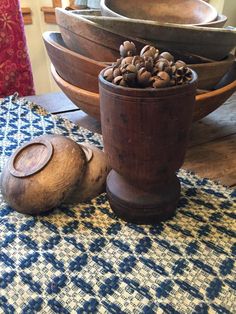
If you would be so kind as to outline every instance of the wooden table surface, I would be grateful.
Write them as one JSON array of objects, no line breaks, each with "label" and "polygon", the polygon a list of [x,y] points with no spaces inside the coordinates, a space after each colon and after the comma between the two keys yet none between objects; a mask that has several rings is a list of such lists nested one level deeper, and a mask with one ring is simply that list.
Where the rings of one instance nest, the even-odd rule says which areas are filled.
[{"label": "wooden table surface", "polygon": [[[231,187],[236,186],[236,92],[225,104],[203,119],[193,124],[190,135],[190,140],[183,167],[185,169],[190,170],[202,177],[209,178],[222,184]],[[87,115],[76,107],[62,92],[34,96],[26,97],[30,100],[40,105],[53,114],[58,114],[65,118],[69,119],[73,122],[94,132],[101,133],[100,124],[95,120]]]}]

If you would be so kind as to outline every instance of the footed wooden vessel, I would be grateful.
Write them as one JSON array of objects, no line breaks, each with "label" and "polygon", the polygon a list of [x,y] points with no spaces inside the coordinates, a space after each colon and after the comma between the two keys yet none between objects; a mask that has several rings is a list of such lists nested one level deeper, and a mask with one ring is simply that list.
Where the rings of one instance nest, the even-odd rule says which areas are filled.
[{"label": "footed wooden vessel", "polygon": [[107,178],[107,192],[110,204],[116,214],[127,221],[142,224],[150,224],[164,220],[174,215],[180,194],[180,185],[176,173],[183,163],[186,149],[189,130],[191,124],[196,90],[197,75],[193,71],[193,80],[188,84],[167,88],[156,89],[152,88],[143,89],[123,87],[107,82],[103,77],[103,70],[99,76],[101,122],[105,153],[107,154],[108,161],[112,169]]}]

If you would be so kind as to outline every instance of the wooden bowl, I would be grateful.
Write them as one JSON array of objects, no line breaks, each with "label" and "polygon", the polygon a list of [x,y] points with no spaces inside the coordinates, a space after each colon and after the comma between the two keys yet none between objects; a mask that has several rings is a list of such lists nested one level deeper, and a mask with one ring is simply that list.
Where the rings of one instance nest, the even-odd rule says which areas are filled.
[{"label": "wooden bowl", "polygon": [[211,90],[222,78],[229,70],[232,66],[234,62],[235,58],[233,54],[229,54],[228,57],[221,61],[218,61],[203,63],[192,64],[187,62],[189,67],[191,67],[198,75],[198,88],[202,89]]},{"label": "wooden bowl", "polygon": [[[193,117],[193,121],[199,120],[206,116],[219,107],[236,91],[236,81],[235,77],[236,69],[234,69],[234,74],[232,79],[228,80],[223,78],[224,85],[216,90],[207,92],[200,95],[196,95],[196,99]],[[61,89],[72,102],[82,110],[93,117],[100,121],[99,94],[90,92],[81,88],[77,86],[72,85],[67,82],[60,77],[53,66],[51,66],[51,72],[54,79],[58,85]]]},{"label": "wooden bowl", "polygon": [[[90,24],[93,29],[101,28],[106,31],[117,35],[117,34],[138,40],[144,40],[149,42],[156,46],[161,50],[174,51],[178,51],[184,53],[199,55],[214,60],[221,60],[225,58],[236,45],[236,28],[229,29],[212,27],[207,27],[199,26],[199,27],[176,24],[164,23],[160,23],[146,20],[117,18],[111,17],[89,16],[81,16],[73,14],[78,20],[83,18],[83,23],[94,22]],[[76,34],[78,34],[77,23],[75,21],[71,29]],[[105,41],[100,36],[97,40],[98,45],[102,45]]]},{"label": "wooden bowl", "polygon": [[55,11],[56,15],[56,20],[60,30],[64,42],[67,47],[71,50],[94,60],[101,61],[113,62],[120,57],[119,50],[119,46],[126,40],[130,40],[134,42],[137,47],[140,51],[145,44],[145,40],[138,40],[135,38],[127,35],[123,35],[117,34],[112,31],[107,30],[101,26],[97,25],[93,22],[86,19],[87,15],[86,16],[82,15],[80,11],[68,11],[57,7]]},{"label": "wooden bowl", "polygon": [[89,91],[94,92],[98,92],[98,75],[102,69],[107,66],[105,64],[86,57],[67,48],[59,32],[46,32],[43,34],[43,38],[48,55],[58,74],[66,81],[73,85],[78,86]]},{"label": "wooden bowl", "polygon": [[[62,35],[58,32],[44,32],[43,37],[44,41],[49,57],[57,72],[64,80],[71,84],[92,92],[98,92],[98,74],[103,68],[107,66],[107,62],[100,62],[84,56],[67,48],[62,38]],[[198,73],[198,88],[203,89],[212,89],[220,80],[227,71],[228,71],[234,60],[234,56],[231,54],[225,59],[221,61],[208,62],[199,56],[195,56],[173,52],[175,59],[180,59],[184,61],[193,69]],[[119,55],[119,46],[116,47],[117,55]],[[94,54],[96,52],[92,50]],[[117,60],[115,59],[111,61]]]},{"label": "wooden bowl", "polygon": [[151,20],[156,21],[162,23],[170,23],[196,25],[205,24],[215,20],[217,17],[217,13],[216,9],[207,3],[201,0],[164,0],[149,0],[148,2],[141,0],[137,0],[133,2],[130,2],[126,0],[101,0],[100,6],[103,15],[107,16],[132,18],[134,19]]},{"label": "wooden bowl", "polygon": [[201,26],[208,27],[213,27],[220,28],[224,26],[227,21],[228,18],[226,18],[228,17],[222,14],[218,14],[217,18],[214,21],[206,23],[207,24],[201,24]]},{"label": "wooden bowl", "polygon": [[199,55],[214,60],[221,60],[225,58],[236,45],[236,29],[228,29],[209,27],[201,27],[189,26],[177,24],[159,23],[146,20],[117,18],[112,17],[92,16],[89,13],[85,15],[81,15],[76,11],[69,11],[58,8],[56,10],[56,18],[65,44],[70,49],[95,60],[102,61],[113,61],[120,56],[118,50],[121,43],[126,40],[130,40],[134,42],[138,50],[142,48],[145,44],[151,44],[162,50],[173,51],[178,51],[184,53]]},{"label": "wooden bowl", "polygon": [[36,214],[47,211],[55,207],[68,198],[73,192],[82,179],[87,166],[86,157],[82,147],[70,139],[59,135],[44,135],[33,140],[27,143],[15,151],[4,168],[1,177],[1,187],[4,198],[10,206],[21,213],[32,214]]},{"label": "wooden bowl", "polygon": [[[66,47],[61,35],[59,32],[44,32],[43,37],[44,41],[49,57],[57,72],[64,80],[71,84],[92,92],[98,92],[98,75],[103,68],[107,66],[107,62],[101,62],[85,57],[78,53],[72,51],[67,48]],[[174,54],[176,58],[181,59],[190,65],[198,74],[198,87],[202,89],[210,89],[217,84],[223,76],[228,71],[234,60],[234,56],[230,55],[223,61],[208,62],[206,63],[203,58],[202,63],[191,64],[193,62],[197,62],[201,61],[201,58],[197,59],[187,55],[181,56]]]},{"label": "wooden bowl", "polygon": [[99,99],[99,94],[97,93],[91,92],[87,90],[71,84],[66,81],[60,77],[58,73],[56,71],[53,65],[51,65],[51,72],[54,79],[57,84],[70,100],[77,106],[86,113],[91,116],[97,119],[98,120],[100,120]]}]

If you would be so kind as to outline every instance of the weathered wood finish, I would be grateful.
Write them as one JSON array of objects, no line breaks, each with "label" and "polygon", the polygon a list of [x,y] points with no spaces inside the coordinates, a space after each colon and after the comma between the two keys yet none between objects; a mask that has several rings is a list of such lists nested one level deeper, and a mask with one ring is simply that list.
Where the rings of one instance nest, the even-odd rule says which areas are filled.
[{"label": "weathered wood finish", "polygon": [[164,0],[149,0],[148,3],[142,0],[137,0],[134,2],[130,2],[126,0],[101,0],[100,6],[103,15],[108,16],[129,18],[156,21],[162,23],[171,23],[184,24],[199,25],[214,21],[217,17],[217,13],[216,9],[207,3],[203,1],[195,0]]},{"label": "weathered wood finish", "polygon": [[[81,147],[73,141],[65,137],[57,135],[44,135],[27,144],[24,148],[17,151],[13,154],[4,168],[1,177],[1,187],[4,198],[10,206],[21,213],[32,214],[37,214],[41,212],[47,211],[58,205],[68,197],[79,183],[83,176],[86,169],[87,164],[85,155]],[[52,151],[49,149],[51,144]]]},{"label": "weathered wood finish", "polygon": [[107,179],[107,193],[112,207],[117,214],[128,221],[138,223],[153,223],[169,217],[174,214],[180,191],[179,183],[175,173],[182,166],[187,145],[188,133],[191,125],[196,89],[196,74],[193,73],[193,79],[191,83],[174,87],[158,89],[149,89],[125,88],[106,81],[103,77],[104,69],[99,76],[101,122],[104,147],[105,152],[112,170]]},{"label": "weathered wood finish", "polygon": [[146,40],[151,42],[160,49],[181,51],[186,53],[200,55],[215,60],[221,60],[227,56],[236,45],[236,29],[227,30],[222,28],[198,27],[175,24],[168,24],[136,19],[129,19],[109,17],[90,16],[86,16],[87,20],[91,21],[104,28],[108,31],[125,36]]},{"label": "weathered wood finish", "polygon": [[[97,78],[100,71],[106,66],[104,62],[100,62],[86,57],[67,48],[59,32],[45,32],[43,35],[44,42],[50,59],[59,75],[66,81],[71,84],[93,92],[98,92],[98,80]],[[207,62],[199,57],[185,55],[181,57],[178,53],[174,53],[175,59],[181,59],[187,63],[191,68],[197,72],[198,76],[198,88],[203,89],[212,89],[220,80],[233,64],[235,58],[231,53],[226,59],[221,61]],[[96,50],[92,50],[92,54],[96,54]],[[119,47],[116,48],[118,55]],[[203,63],[195,63],[200,61]]]},{"label": "weathered wood finish", "polygon": [[235,141],[236,135],[236,94],[234,94],[225,104],[212,113],[207,117],[193,124],[190,134],[189,148],[188,148],[183,168],[196,172],[200,176],[209,178],[219,182],[220,183],[227,186],[236,186],[236,145]]},{"label": "weathered wood finish", "polygon": [[65,45],[61,36],[60,32],[45,32],[43,35],[44,42],[50,59],[55,68],[58,73],[64,80],[73,85],[78,86],[83,89],[93,92],[98,92],[98,75],[101,70],[105,68],[105,64],[93,60],[83,56],[68,49]]},{"label": "weathered wood finish", "polygon": [[145,41],[135,39],[131,37],[127,34],[121,35],[108,30],[100,26],[95,23],[88,20],[82,15],[73,13],[73,11],[68,11],[58,8],[56,10],[56,15],[57,23],[60,29],[63,39],[65,43],[68,48],[85,56],[93,59],[99,61],[113,62],[120,57],[119,50],[120,45],[126,40],[132,40],[135,44],[138,50],[141,50],[145,43]]},{"label": "weathered wood finish", "polygon": [[235,57],[233,54],[229,54],[229,56],[225,59],[221,61],[208,62],[195,64],[189,64],[187,65],[193,69],[193,70],[197,72],[198,76],[198,88],[203,89],[213,89],[216,84],[221,80],[223,76],[227,73],[234,63]]}]

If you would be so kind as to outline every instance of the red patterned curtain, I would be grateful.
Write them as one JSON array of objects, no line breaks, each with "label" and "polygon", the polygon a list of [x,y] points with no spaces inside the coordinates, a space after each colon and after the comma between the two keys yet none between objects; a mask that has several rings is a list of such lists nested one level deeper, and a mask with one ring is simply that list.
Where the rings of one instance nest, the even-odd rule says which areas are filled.
[{"label": "red patterned curtain", "polygon": [[0,97],[4,97],[12,94],[18,92],[20,96],[32,95],[35,93],[34,90],[32,71],[26,44],[26,40],[24,30],[23,18],[20,9],[19,0],[0,0]]}]

